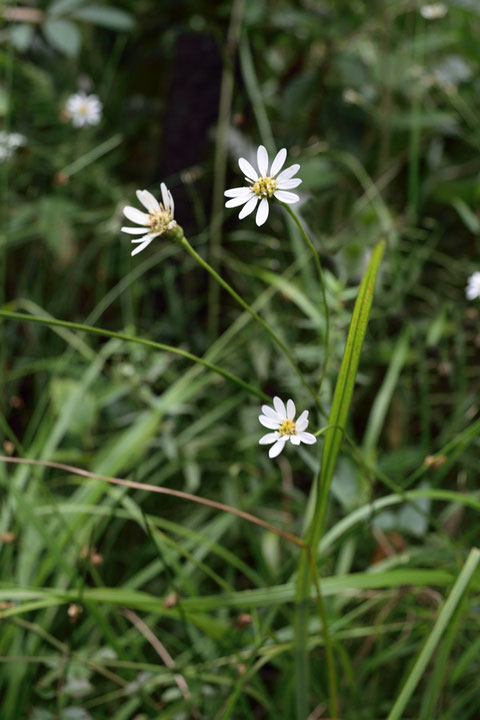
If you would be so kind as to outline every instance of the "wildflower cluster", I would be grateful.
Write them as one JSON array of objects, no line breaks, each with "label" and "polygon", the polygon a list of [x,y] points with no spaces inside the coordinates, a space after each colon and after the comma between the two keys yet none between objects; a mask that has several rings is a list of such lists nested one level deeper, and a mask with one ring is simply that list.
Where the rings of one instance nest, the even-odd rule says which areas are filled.
[{"label": "wildflower cluster", "polygon": [[[283,170],[287,154],[286,149],[281,149],[275,156],[271,165],[266,147],[260,145],[257,150],[256,156],[258,172],[246,158],[239,158],[239,166],[248,185],[230,189],[225,191],[227,208],[244,205],[238,217],[242,219],[257,209],[256,224],[259,226],[265,223],[269,214],[269,202],[275,200],[283,203],[292,204],[299,201],[299,196],[290,191],[300,185],[302,179],[294,177],[300,168],[300,164],[295,164]],[[130,241],[137,246],[131,252],[132,256],[141,252],[157,237],[164,235],[174,237],[187,243],[183,235],[183,231],[174,218],[174,203],[172,195],[164,183],[160,183],[162,202],[158,201],[152,193],[145,189],[136,191],[137,198],[147,212],[131,206],[124,207],[123,212],[126,218],[140,227],[121,227],[122,231],[130,235],[137,236]],[[258,442],[263,445],[271,445],[268,457],[273,458],[280,454],[288,442],[295,445],[316,443],[317,438],[305,430],[308,426],[308,411],[303,411],[296,420],[296,408],[292,399],[288,400],[286,405],[277,395],[273,401],[274,408],[264,405],[259,420],[262,425],[272,431],[264,435]]]}]

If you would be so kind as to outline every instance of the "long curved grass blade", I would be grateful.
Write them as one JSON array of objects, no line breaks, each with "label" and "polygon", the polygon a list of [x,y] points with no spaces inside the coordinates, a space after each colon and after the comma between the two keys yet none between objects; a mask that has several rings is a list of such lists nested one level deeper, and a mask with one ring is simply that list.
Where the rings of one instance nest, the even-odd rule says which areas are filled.
[{"label": "long curved grass blade", "polygon": [[480,561],[480,549],[472,548],[452,590],[442,609],[432,630],[425,643],[404,684],[402,689],[386,720],[400,720],[402,714],[417,686],[440,640],[465,592]]},{"label": "long curved grass blade", "polygon": [[108,337],[144,345],[151,348],[161,350],[181,356],[203,366],[240,386],[244,389],[263,400],[270,401],[269,396],[237,377],[220,367],[206,360],[186,351],[162,343],[158,343],[147,339],[133,336],[123,333],[119,333],[96,327],[77,323],[59,320],[51,317],[42,317],[20,313],[12,312],[5,310],[0,310],[0,317],[9,319],[25,321],[55,327],[67,328],[101,336]]},{"label": "long curved grass blade", "polygon": [[[64,590],[47,587],[29,587],[8,583],[0,583],[0,602],[7,601],[19,602],[15,606],[0,610],[0,619],[24,614],[30,610],[30,603],[40,603],[44,606],[64,604],[71,602],[92,602],[115,606],[125,606],[135,610],[151,612],[160,617],[179,617],[177,608],[165,609],[164,599],[148,592],[124,587],[84,587],[80,597],[78,590]],[[330,597],[380,589],[397,589],[403,587],[452,587],[455,582],[455,577],[450,571],[425,567],[393,569],[374,572],[361,572],[324,578],[322,582],[322,596]],[[285,584],[211,595],[186,597],[182,599],[183,611],[193,615],[207,613],[221,609],[249,610],[257,608],[270,608],[274,606],[284,606],[295,601],[295,583],[290,582]],[[480,588],[480,578],[473,578],[471,588],[478,592]],[[308,596],[313,599],[314,595],[313,589]]]},{"label": "long curved grass blade", "polygon": [[[324,523],[330,487],[345,428],[353,392],[360,355],[367,326],[378,271],[385,247],[383,239],[375,248],[360,286],[348,335],[328,421],[330,428],[326,431],[314,514],[305,539],[315,558]],[[308,690],[309,684],[307,639],[311,572],[307,552],[303,551],[300,560],[297,581],[297,601],[295,631],[296,705],[296,713],[298,720],[304,720],[308,715]],[[329,674],[330,695],[334,692],[334,678],[333,661],[328,659],[329,647],[327,635],[328,630],[324,627]],[[331,714],[336,715],[336,701],[331,696]]]}]

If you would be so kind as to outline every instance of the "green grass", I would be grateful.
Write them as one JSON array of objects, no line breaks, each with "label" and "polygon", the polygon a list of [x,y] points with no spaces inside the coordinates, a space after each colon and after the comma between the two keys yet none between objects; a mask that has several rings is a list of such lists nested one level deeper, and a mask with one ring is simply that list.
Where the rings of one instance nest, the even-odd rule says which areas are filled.
[{"label": "green grass", "polygon": [[[176,3],[96,3],[42,0],[29,8],[5,2],[0,11],[0,130],[23,133],[26,143],[0,165],[0,434],[0,720],[252,720],[336,718],[342,720],[478,720],[479,633],[479,307],[465,298],[465,281],[479,268],[480,112],[478,97],[480,15],[473,3],[448,1],[443,19],[423,19],[420,2],[292,2]],[[289,164],[299,162],[302,200],[292,217],[277,203],[263,227],[223,207],[223,190],[243,183],[236,161],[263,142],[271,153],[285,146]],[[129,238],[120,232],[123,206],[136,203],[135,189],[148,188],[158,197],[160,181],[168,183],[188,242],[160,237],[133,259]],[[274,461],[260,444],[259,406],[277,396],[294,398],[298,412],[307,409],[317,445],[289,447]],[[100,125],[77,130],[61,116],[65,101],[80,85],[99,95],[104,107]]]}]

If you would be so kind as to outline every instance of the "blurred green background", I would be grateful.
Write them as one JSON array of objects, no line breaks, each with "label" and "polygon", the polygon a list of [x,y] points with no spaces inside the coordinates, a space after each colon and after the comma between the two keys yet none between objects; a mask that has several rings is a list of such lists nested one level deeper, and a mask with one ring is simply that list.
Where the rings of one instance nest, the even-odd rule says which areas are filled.
[{"label": "blurred green background", "polygon": [[[311,408],[311,430],[324,426],[294,373],[264,332],[177,246],[160,237],[133,259],[129,237],[121,233],[123,206],[138,205],[134,190],[147,188],[159,198],[159,183],[165,181],[176,201],[175,215],[192,244],[279,333],[314,386],[321,376],[325,326],[320,289],[307,247],[281,207],[274,208],[264,228],[224,208],[223,190],[243,183],[236,161],[264,144],[271,153],[287,147],[289,163],[300,162],[300,215],[322,258],[331,313],[332,350],[321,402],[329,408],[358,285],[374,244],[383,236],[387,242],[349,419],[349,435],[334,478],[328,524],[362,508],[365,514],[331,542],[320,561],[327,588],[327,610],[337,648],[342,720],[384,719],[471,545],[478,544],[479,461],[478,420],[480,339],[477,302],[465,298],[466,279],[479,268],[480,198],[480,4],[475,0],[424,3],[411,0],[235,0],[231,2],[128,0],[109,4],[87,0],[0,3],[0,303],[3,309],[92,325],[173,345],[215,362],[270,396],[294,397],[298,409]],[[117,488],[57,471],[1,464],[0,582],[0,696],[2,720],[193,718],[291,718],[294,706],[292,577],[299,550],[275,535],[225,514],[169,497]],[[321,447],[290,449],[273,463],[260,446],[259,399],[185,359],[119,340],[97,338],[75,330],[4,319],[0,327],[2,382],[0,422],[4,454],[64,462],[95,472],[185,490],[253,513],[300,536]],[[405,718],[475,720],[480,714],[478,642],[479,603],[465,600],[408,708]],[[326,672],[318,619],[311,618],[311,719],[326,717]],[[64,111],[68,97],[79,91],[96,94],[104,107],[99,124],[76,129]],[[385,508],[374,502],[416,480],[411,487],[462,492],[466,504],[427,497]],[[366,580],[329,590],[328,580],[357,573]]]}]

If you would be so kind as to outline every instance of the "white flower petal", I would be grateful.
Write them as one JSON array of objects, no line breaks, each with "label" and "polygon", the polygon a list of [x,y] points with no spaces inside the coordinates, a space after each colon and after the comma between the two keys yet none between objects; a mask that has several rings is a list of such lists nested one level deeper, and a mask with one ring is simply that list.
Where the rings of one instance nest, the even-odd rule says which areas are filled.
[{"label": "white flower petal", "polygon": [[249,179],[255,181],[258,179],[258,175],[256,171],[250,163],[244,158],[240,158],[238,162],[240,168],[243,174]]},{"label": "white flower petal", "polygon": [[274,432],[272,433],[268,433],[265,435],[259,440],[259,444],[263,445],[267,444],[271,444],[275,442],[279,439],[280,436],[278,432]]},{"label": "white flower petal", "polygon": [[277,441],[270,449],[268,455],[269,453],[269,457],[273,459],[281,453],[286,443],[286,439],[281,438],[283,439]]},{"label": "white flower petal", "polygon": [[292,189],[299,186],[302,182],[302,180],[298,178],[295,179],[285,180],[284,180],[277,183],[277,187],[279,190],[283,190]]},{"label": "white flower petal", "polygon": [[308,424],[308,418],[309,412],[308,410],[304,410],[299,416],[297,421],[297,425],[299,421],[300,422],[306,421]]},{"label": "white flower petal", "polygon": [[160,212],[160,206],[158,202],[154,196],[150,192],[146,190],[137,190],[136,193],[137,197],[143,206],[151,213]]},{"label": "white flower petal", "polygon": [[239,206],[248,202],[250,198],[250,195],[242,195],[233,198],[225,202],[225,207],[230,208]]},{"label": "white flower petal", "polygon": [[251,193],[251,189],[252,188],[244,186],[246,187],[234,188],[225,191],[224,194],[227,197],[238,197],[242,195],[250,195]]},{"label": "white flower petal", "polygon": [[268,155],[266,148],[262,145],[260,145],[257,150],[257,162],[259,173],[261,177],[267,176],[268,172],[268,164],[269,160]]},{"label": "white flower petal", "polygon": [[268,217],[269,211],[269,206],[267,198],[263,198],[260,203],[258,209],[256,216],[256,222],[257,226],[263,225],[266,221]]},{"label": "white flower petal", "polygon": [[284,164],[286,159],[287,153],[286,149],[282,148],[277,154],[273,161],[270,172],[270,176],[273,177],[280,171]]},{"label": "white flower petal", "polygon": [[288,399],[286,407],[286,411],[287,417],[288,419],[293,420],[295,416],[296,410],[295,405],[292,399]]},{"label": "white flower petal", "polygon": [[137,224],[144,226],[149,224],[149,216],[145,213],[131,206],[127,206],[123,208],[123,213],[127,219]]},{"label": "white flower petal", "polygon": [[468,279],[467,286],[465,291],[467,299],[472,300],[477,299],[480,295],[480,272],[476,270]]},{"label": "white flower petal", "polygon": [[299,432],[305,430],[308,426],[309,421],[308,420],[308,411],[304,411],[299,417],[296,422],[296,426],[297,432]]},{"label": "white flower petal", "polygon": [[133,256],[139,253],[144,249],[151,243],[155,236],[147,236],[149,235],[145,236],[145,242],[144,242],[133,250],[131,253],[132,257]]},{"label": "white flower petal", "polygon": [[280,190],[278,190],[273,194],[277,199],[288,204],[292,204],[298,202],[300,198],[294,193],[289,192]]},{"label": "white flower petal", "polygon": [[132,235],[139,235],[143,233],[148,233],[150,228],[146,227],[134,227],[136,228],[128,227],[123,227],[122,226],[121,231]]},{"label": "white flower petal", "polygon": [[300,445],[301,441],[300,437],[297,433],[297,435],[291,435],[290,438],[291,443],[296,446]]},{"label": "white flower petal", "polygon": [[282,418],[279,416],[275,410],[266,405],[262,405],[262,411],[264,415],[273,419],[280,423],[282,422]]},{"label": "white flower petal", "polygon": [[296,434],[299,439],[300,437],[300,441],[306,444],[314,444],[317,442],[317,438],[312,434],[307,432],[300,432]]},{"label": "white flower petal", "polygon": [[258,418],[261,424],[265,427],[269,429],[276,430],[278,429],[281,423],[261,414]]},{"label": "white flower petal", "polygon": [[169,208],[168,208],[172,216],[173,216],[175,207],[173,198],[172,193],[168,190],[167,190],[169,201]]},{"label": "white flower petal", "polygon": [[166,185],[162,182],[160,186],[162,198],[162,202],[163,206],[166,210],[169,210],[169,204],[170,206],[168,191]]},{"label": "white flower petal", "polygon": [[140,238],[135,238],[130,241],[134,244],[139,243],[140,243],[148,239],[152,239],[156,237],[162,233],[147,233],[147,234]]},{"label": "white flower petal", "polygon": [[[239,219],[242,219],[254,211],[258,201],[258,196],[254,195],[246,202],[244,207],[239,214]],[[245,202],[245,198],[242,198],[242,201]]]},{"label": "white flower petal", "polygon": [[285,180],[292,178],[300,168],[300,164],[295,164],[291,166],[282,171],[279,175],[277,179],[277,184],[282,181]]},{"label": "white flower petal", "polygon": [[276,411],[281,419],[281,421],[282,421],[288,418],[287,417],[285,405],[283,401],[277,396],[275,396],[273,400],[274,407]]}]

